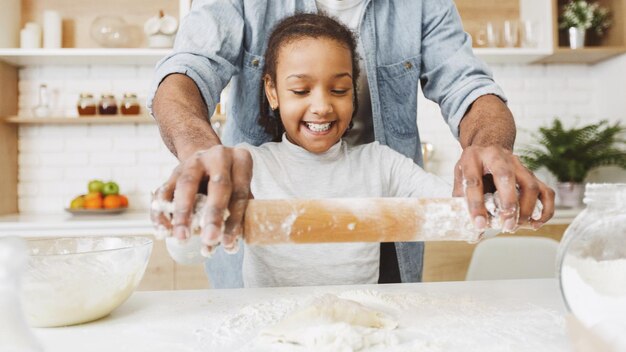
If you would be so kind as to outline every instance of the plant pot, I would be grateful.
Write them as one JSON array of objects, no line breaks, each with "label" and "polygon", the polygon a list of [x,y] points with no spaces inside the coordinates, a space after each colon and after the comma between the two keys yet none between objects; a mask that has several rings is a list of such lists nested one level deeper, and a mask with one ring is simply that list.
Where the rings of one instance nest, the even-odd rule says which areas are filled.
[{"label": "plant pot", "polygon": [[577,208],[582,206],[582,200],[583,198],[585,185],[583,183],[565,182],[559,182],[557,185],[557,192],[558,205],[565,207],[573,208]]},{"label": "plant pot", "polygon": [[584,28],[570,27],[568,30],[569,36],[569,40],[570,48],[573,49],[577,49],[582,48],[584,47],[586,30]]}]

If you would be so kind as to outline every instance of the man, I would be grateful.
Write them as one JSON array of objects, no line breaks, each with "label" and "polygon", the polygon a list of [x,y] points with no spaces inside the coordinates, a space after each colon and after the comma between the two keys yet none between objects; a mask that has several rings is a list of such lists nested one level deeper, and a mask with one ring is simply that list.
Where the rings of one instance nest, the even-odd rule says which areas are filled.
[{"label": "man", "polygon": [[[470,212],[476,228],[483,229],[487,226],[487,213],[483,203],[483,194],[487,186],[497,187],[504,210],[501,215],[504,231],[513,231],[518,225],[529,224],[536,228],[551,218],[554,207],[554,193],[521,164],[512,153],[516,130],[513,118],[501,90],[494,82],[484,64],[473,56],[470,37],[463,31],[461,22],[452,0],[232,0],[194,0],[192,10],[181,26],[173,53],[159,63],[155,73],[154,92],[148,103],[157,122],[165,143],[181,162],[168,181],[155,196],[160,199],[175,200],[175,211],[172,223],[161,217],[155,217],[154,222],[173,229],[174,237],[188,238],[193,201],[198,189],[208,188],[208,207],[202,241],[209,246],[219,240],[225,248],[233,248],[242,231],[241,222],[250,193],[251,161],[245,153],[223,146],[208,122],[224,86],[231,80],[227,125],[222,136],[224,145],[233,145],[242,142],[258,145],[270,139],[258,122],[263,55],[269,34],[274,24],[284,17],[300,12],[324,11],[338,18],[358,33],[361,71],[365,79],[358,83],[359,112],[348,138],[350,143],[365,143],[376,140],[421,163],[420,141],[416,123],[417,107],[417,83],[421,84],[426,97],[438,103],[451,130],[464,149],[455,169],[454,195],[467,197]],[[380,282],[414,282],[422,280],[423,243],[382,244]],[[219,251],[205,265],[213,287],[241,287],[241,252],[229,256]],[[531,220],[530,216],[538,198],[544,203],[544,210],[540,220]],[[229,210],[230,216],[224,221],[224,211]]]}]

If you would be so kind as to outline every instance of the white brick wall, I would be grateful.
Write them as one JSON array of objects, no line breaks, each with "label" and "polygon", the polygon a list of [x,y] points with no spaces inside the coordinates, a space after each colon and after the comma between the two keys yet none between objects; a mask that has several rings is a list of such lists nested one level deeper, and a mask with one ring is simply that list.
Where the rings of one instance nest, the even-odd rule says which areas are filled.
[{"label": "white brick wall", "polygon": [[[507,95],[509,108],[513,111],[518,129],[516,144],[516,151],[532,142],[531,133],[536,131],[538,127],[550,124],[554,117],[558,117],[568,125],[592,123],[604,118],[616,121],[620,119],[626,123],[626,111],[623,107],[626,101],[623,97],[619,100],[615,95],[624,92],[614,75],[622,75],[626,80],[626,58],[621,58],[604,64],[594,66],[580,65],[491,65],[494,76]],[[461,153],[458,142],[453,138],[436,105],[419,95],[418,122],[422,141],[434,144],[435,151],[428,170],[440,175],[451,183],[453,178],[453,168]],[[588,180],[596,182],[626,182],[626,172],[615,168],[604,168],[591,173]],[[544,170],[540,170],[537,174],[550,184],[555,184],[555,179]],[[614,99],[606,99],[611,93]]]},{"label": "white brick wall", "polygon": [[[131,209],[148,209],[150,192],[164,182],[176,164],[176,160],[163,145],[156,125],[133,125],[21,126],[19,132],[19,206],[21,212],[59,213],[75,195],[86,192],[87,182],[91,179],[116,180],[124,193],[130,196]],[[616,94],[623,94],[615,73],[626,75],[626,58],[595,66],[577,65],[492,65],[495,78],[505,91],[509,99],[509,106],[515,115],[518,128],[517,148],[529,142],[529,132],[550,122],[557,115],[567,123],[585,123],[601,118],[624,119],[626,99],[618,99]],[[54,113],[60,116],[76,116],[75,103],[81,91],[91,92],[96,96],[105,92],[112,92],[119,97],[126,91],[136,92],[144,104],[152,72],[150,66],[128,67],[100,66],[46,66],[20,69],[20,89],[19,106],[20,114],[28,116],[37,99],[37,88],[40,83],[47,83],[51,89]],[[420,95],[418,121],[423,141],[434,144],[435,154],[428,168],[451,182],[453,167],[462,150],[443,121],[438,107]],[[613,182],[626,182],[626,172],[612,168],[590,174],[590,180]],[[542,177],[552,182],[546,172],[540,172]]]}]

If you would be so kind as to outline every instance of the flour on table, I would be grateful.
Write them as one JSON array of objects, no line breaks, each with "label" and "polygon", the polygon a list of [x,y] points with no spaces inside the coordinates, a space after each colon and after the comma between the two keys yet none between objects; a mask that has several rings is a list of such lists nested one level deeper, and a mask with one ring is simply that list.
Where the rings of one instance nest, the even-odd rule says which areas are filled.
[{"label": "flour on table", "polygon": [[562,351],[568,349],[565,344],[564,323],[560,313],[531,304],[512,303],[507,311],[482,303],[462,294],[453,296],[429,294],[418,294],[410,290],[388,293],[383,290],[348,290],[326,298],[330,302],[354,301],[369,311],[392,319],[395,328],[373,328],[348,323],[349,319],[338,322],[331,319],[315,317],[302,321],[302,314],[296,323],[310,335],[300,337],[297,344],[268,337],[268,331],[291,319],[299,312],[305,311],[325,299],[323,295],[313,295],[306,297],[267,301],[246,306],[236,313],[214,323],[214,328],[206,330],[199,338],[200,346],[206,350],[227,351],[370,351],[478,351],[482,352],[499,351]]},{"label": "flour on table", "polygon": [[386,332],[396,328],[398,324],[393,318],[384,313],[368,307],[350,299],[343,299],[331,294],[326,294],[316,299],[310,304],[291,313],[277,324],[260,332],[260,339],[267,343],[278,343],[295,345],[315,350],[359,350],[377,345],[390,345],[399,344],[396,336]]}]

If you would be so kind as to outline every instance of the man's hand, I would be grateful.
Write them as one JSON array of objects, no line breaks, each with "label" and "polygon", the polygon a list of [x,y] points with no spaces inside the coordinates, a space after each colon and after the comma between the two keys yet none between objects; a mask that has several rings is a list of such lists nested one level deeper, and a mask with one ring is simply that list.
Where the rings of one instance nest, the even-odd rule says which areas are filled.
[{"label": "man's hand", "polygon": [[[518,157],[514,155],[507,149],[495,146],[485,147],[469,147],[465,148],[455,167],[454,196],[466,196],[471,217],[477,229],[484,230],[487,226],[488,213],[485,207],[483,195],[485,191],[493,191],[493,187],[498,190],[501,204],[500,220],[503,225],[503,231],[512,232],[520,225],[530,224],[536,230],[553,216],[554,208],[554,191],[542,182],[519,161]],[[537,220],[530,219],[538,198],[544,204],[541,218]]]},{"label": "man's hand", "polygon": [[240,148],[228,148],[219,144],[208,149],[199,151],[179,164],[166,183],[156,191],[153,201],[174,201],[174,209],[172,221],[156,208],[152,210],[151,217],[154,224],[173,231],[174,237],[184,240],[190,237],[191,216],[193,215],[196,194],[203,189],[207,189],[207,196],[205,212],[202,216],[202,229],[201,238],[204,246],[203,253],[210,253],[218,243],[222,244],[225,250],[236,250],[238,236],[242,236],[244,214],[248,201],[251,197],[250,186],[252,174],[252,160],[248,151]]},{"label": "man's hand", "polygon": [[[174,201],[173,216],[171,220],[162,209],[152,209],[151,214],[152,221],[158,232],[172,232],[175,237],[182,240],[190,236],[191,219],[197,192],[208,192],[206,211],[201,222],[203,226],[202,239],[204,245],[203,252],[211,251],[220,241],[226,250],[233,250],[237,243],[237,236],[241,235],[243,218],[250,192],[250,185],[252,170],[252,163],[250,155],[246,150],[222,146],[218,137],[209,122],[209,110],[193,80],[183,74],[173,74],[166,77],[158,88],[153,105],[153,112],[163,139],[168,148],[178,157],[180,164],[173,172],[169,179],[153,196],[153,201]],[[229,216],[225,216],[227,209]]]},{"label": "man's hand", "polygon": [[[477,229],[482,230],[487,227],[487,211],[484,205],[483,193],[498,191],[502,208],[500,215],[504,231],[511,232],[520,225],[530,224],[536,229],[552,218],[554,211],[554,191],[535,177],[533,173],[523,166],[519,159],[512,152],[516,132],[514,120],[511,112],[501,99],[494,95],[484,95],[475,100],[464,116],[459,127],[460,131],[459,139],[464,150],[455,167],[454,196],[466,196],[471,217]],[[536,202],[539,198],[544,205],[540,220],[534,220],[530,218]]]}]

